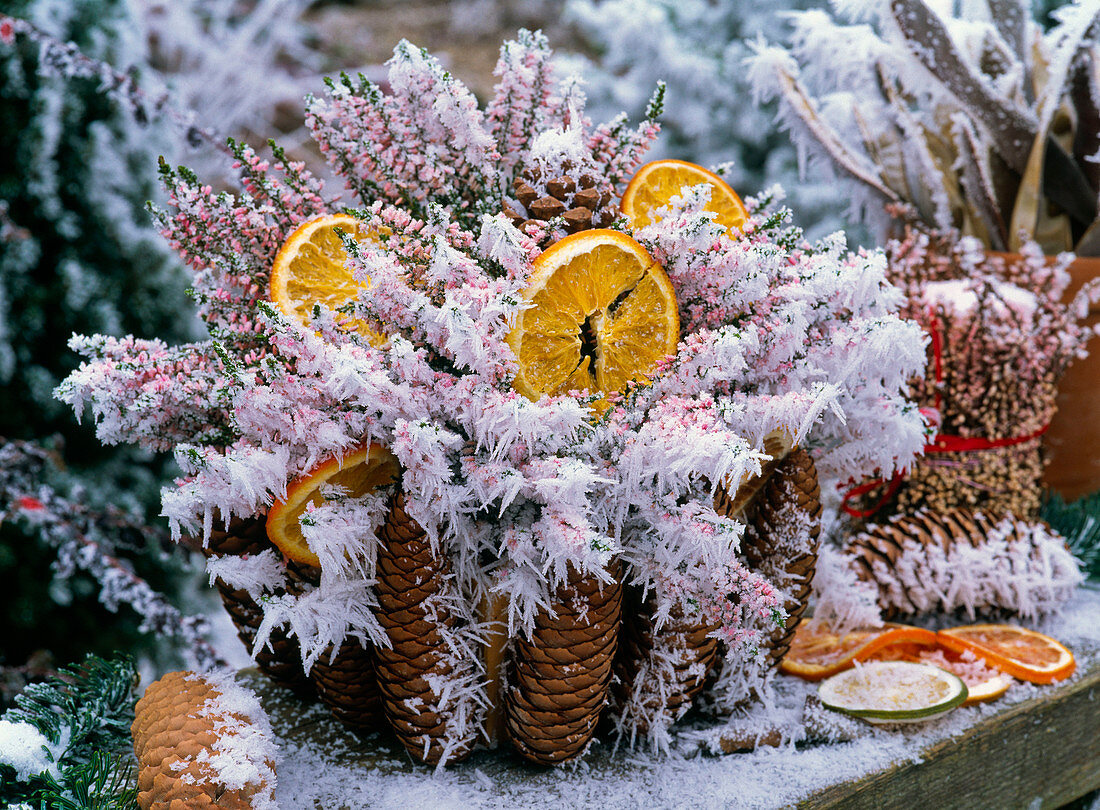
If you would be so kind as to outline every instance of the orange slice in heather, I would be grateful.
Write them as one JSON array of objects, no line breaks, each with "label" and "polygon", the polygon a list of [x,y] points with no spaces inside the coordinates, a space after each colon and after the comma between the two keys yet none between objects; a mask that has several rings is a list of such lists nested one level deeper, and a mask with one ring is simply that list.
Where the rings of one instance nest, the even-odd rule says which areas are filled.
[{"label": "orange slice in heather", "polygon": [[347,214],[330,214],[305,222],[292,233],[280,249],[273,264],[270,281],[270,298],[289,319],[307,328],[316,305],[324,305],[333,310],[342,329],[357,333],[376,346],[382,345],[386,339],[361,319],[342,314],[338,310],[356,298],[366,285],[355,278],[347,265],[348,256],[340,233],[349,235],[359,241],[374,239],[359,220]]},{"label": "orange slice in heather", "polygon": [[327,485],[338,487],[346,497],[355,498],[396,481],[401,473],[396,457],[381,445],[367,444],[350,450],[342,457],[330,457],[288,485],[286,498],[275,503],[268,513],[266,526],[269,537],[285,556],[296,562],[319,567],[319,558],[310,548],[302,531],[301,518],[308,507],[322,505],[326,499],[321,489]]},{"label": "orange slice in heather", "polygon": [[747,210],[736,192],[716,174],[695,164],[677,160],[659,160],[644,165],[637,171],[624,192],[621,202],[621,210],[635,228],[640,228],[655,222],[657,209],[668,205],[673,197],[681,195],[684,189],[707,183],[712,187],[710,199],[704,209],[716,213],[716,222],[737,233],[742,230],[748,216]]},{"label": "orange slice in heather", "polygon": [[800,624],[796,630],[790,649],[779,666],[782,672],[813,681],[820,680],[841,672],[859,662],[868,660],[878,652],[892,645],[906,644],[933,647],[937,644],[936,632],[913,626],[888,623],[881,628],[857,629],[840,636],[833,632],[822,622],[811,619]]},{"label": "orange slice in heather", "polygon": [[1071,651],[1051,637],[1023,627],[999,624],[980,624],[963,626],[940,631],[938,635],[941,646],[959,652],[969,650],[995,668],[1018,679],[1039,684],[1044,684],[1068,678],[1075,671],[1076,663]]},{"label": "orange slice in heather", "polygon": [[641,245],[622,232],[598,228],[564,237],[537,258],[524,297],[532,305],[519,313],[507,341],[518,361],[519,371],[513,383],[515,390],[534,401],[544,394],[559,395],[575,390],[600,395],[623,391],[630,382],[647,379],[662,358],[675,353],[679,337],[679,316],[674,290],[666,274]]}]

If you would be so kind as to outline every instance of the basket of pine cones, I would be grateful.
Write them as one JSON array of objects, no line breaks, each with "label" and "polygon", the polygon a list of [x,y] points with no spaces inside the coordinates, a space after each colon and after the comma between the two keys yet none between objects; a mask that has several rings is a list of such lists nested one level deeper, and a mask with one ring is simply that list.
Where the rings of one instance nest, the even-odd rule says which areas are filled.
[{"label": "basket of pine cones", "polygon": [[685,162],[640,160],[658,131],[662,87],[639,125],[589,123],[576,84],[556,81],[545,37],[524,31],[502,49],[495,95],[485,107],[431,56],[403,42],[394,52],[387,89],[345,76],[309,101],[306,124],[346,188],[340,205],[319,179],[276,147],[269,159],[234,143],[245,194],[215,194],[188,170],[162,166],[170,206],[157,214],[166,236],[195,269],[195,300],[215,339],[172,348],[148,339],[82,338],[87,361],[62,385],[67,402],[93,406],[101,438],[174,449],[183,474],[162,500],[174,529],[203,540],[209,573],[258,666],[277,681],[325,702],[341,722],[355,729],[392,731],[416,761],[443,766],[483,746],[509,746],[525,759],[550,766],[580,757],[603,726],[622,739],[668,750],[671,726],[695,705],[730,713],[765,687],[807,605],[820,528],[819,475],[846,479],[862,469],[898,469],[919,450],[921,419],[904,399],[904,384],[923,361],[919,330],[898,317],[881,256],[848,253],[839,241],[810,246],[771,199],[743,201],[715,172]]}]

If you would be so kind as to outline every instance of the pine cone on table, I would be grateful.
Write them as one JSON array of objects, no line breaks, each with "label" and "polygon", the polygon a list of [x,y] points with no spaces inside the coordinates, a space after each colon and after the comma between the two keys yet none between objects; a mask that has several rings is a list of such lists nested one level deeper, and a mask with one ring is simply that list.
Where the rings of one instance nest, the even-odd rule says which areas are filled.
[{"label": "pine cone on table", "polygon": [[648,732],[651,718],[660,717],[670,724],[688,712],[694,698],[704,687],[717,658],[719,643],[711,634],[716,628],[694,617],[686,617],[676,609],[669,620],[658,630],[654,623],[655,600],[652,596],[643,602],[635,588],[627,591],[620,654],[616,663],[617,683],[615,687],[617,710],[624,714],[620,725],[642,734]]},{"label": "pine cone on table", "polygon": [[[202,677],[190,672],[173,672],[152,683],[137,704],[131,730],[139,766],[137,805],[144,810],[155,808],[232,808],[236,810],[252,810],[254,797],[272,787],[264,783],[249,783],[233,790],[221,783],[215,770],[198,758],[205,753],[213,753],[221,732],[217,722],[222,716],[204,710],[206,702],[220,695],[218,688]],[[268,763],[273,775],[273,763]]]},{"label": "pine cone on table", "polygon": [[451,740],[447,709],[430,684],[430,680],[452,676],[456,667],[441,631],[455,628],[457,621],[440,600],[448,570],[447,561],[434,553],[426,533],[405,511],[405,493],[398,493],[391,504],[387,518],[378,531],[379,547],[376,568],[377,619],[391,641],[391,648],[375,647],[375,671],[384,712],[400,740],[413,757],[426,764],[437,764],[445,754],[451,763],[467,755],[474,739]]},{"label": "pine cone on table", "polygon": [[795,630],[807,608],[817,561],[822,509],[816,469],[812,458],[804,449],[796,447],[778,464],[762,489],[746,511],[747,529],[742,544],[742,552],[749,567],[782,589],[788,595],[783,604],[788,616],[786,624],[772,633],[768,655],[772,666],[778,666],[789,649]]},{"label": "pine cone on table", "polygon": [[374,648],[370,643],[360,644],[357,639],[347,638],[341,646],[334,659],[331,658],[332,648],[326,649],[311,668],[310,677],[316,689],[318,697],[341,723],[355,730],[374,731],[382,727],[385,721],[381,701],[381,693],[376,681],[374,669]]},{"label": "pine cone on table", "polygon": [[603,583],[595,576],[581,574],[570,568],[567,584],[559,588],[550,609],[539,609],[530,638],[517,637],[507,700],[507,727],[514,745],[523,757],[538,763],[549,765],[566,761],[583,751],[595,733],[600,713],[607,703],[618,639],[622,606],[621,565],[616,561],[610,566],[611,583]]},{"label": "pine cone on table", "polygon": [[1032,616],[1054,610],[1071,595],[1082,575],[1063,538],[1043,523],[1020,520],[1010,515],[994,520],[984,514],[961,508],[942,512],[923,511],[910,515],[899,515],[882,524],[872,526],[851,540],[847,549],[858,577],[878,585],[880,605],[886,618],[935,610],[948,612],[963,608],[970,614],[990,609]]},{"label": "pine cone on table", "polygon": [[[273,680],[296,691],[311,691],[311,684],[303,670],[301,653],[297,640],[289,636],[281,629],[274,629],[270,635],[268,644],[255,652],[255,659],[258,667]],[[259,553],[274,546],[267,536],[264,516],[255,516],[243,519],[234,517],[226,530],[212,529],[209,541],[203,550],[206,557],[237,556]],[[245,590],[232,588],[220,579],[216,579],[215,584],[224,605],[238,631],[238,636],[249,652],[252,653],[257,632],[263,619],[262,609]]]}]

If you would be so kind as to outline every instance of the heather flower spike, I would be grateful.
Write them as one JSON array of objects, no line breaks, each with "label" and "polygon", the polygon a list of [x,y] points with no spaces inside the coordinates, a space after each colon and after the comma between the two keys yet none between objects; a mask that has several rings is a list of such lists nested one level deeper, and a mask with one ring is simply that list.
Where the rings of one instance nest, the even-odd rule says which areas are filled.
[{"label": "heather flower spike", "polygon": [[[507,340],[520,312],[534,261],[567,230],[561,216],[514,226],[506,210],[525,204],[514,196],[517,177],[572,200],[578,189],[593,189],[592,223],[600,226],[656,134],[662,91],[659,87],[646,120],[631,127],[624,119],[593,127],[577,84],[554,76],[542,34],[524,32],[501,49],[496,92],[486,109],[431,56],[403,42],[390,62],[386,89],[363,78],[340,77],[307,103],[308,127],[348,189],[338,203],[303,166],[277,151],[269,164],[234,143],[244,191],[217,194],[186,169],[162,168],[171,206],[155,212],[164,234],[194,270],[194,296],[210,340],[173,348],[152,340],[74,337],[74,346],[87,358],[58,391],[80,415],[87,407],[103,442],[134,441],[157,451],[172,448],[184,473],[162,496],[173,530],[206,537],[232,519],[262,515],[300,485],[299,477],[372,442],[392,453],[401,472],[398,484],[352,496],[347,488],[327,486],[324,500],[301,513],[302,534],[322,566],[305,572],[270,550],[251,560],[211,562],[211,574],[249,595],[264,612],[255,643],[261,648],[276,628],[295,636],[307,667],[350,640],[386,649],[405,621],[433,628],[431,664],[414,686],[416,697],[382,700],[391,719],[416,700],[432,707],[428,715],[400,716],[419,757],[444,763],[468,750],[494,708],[488,658],[478,653],[493,636],[535,644],[556,600],[622,585],[652,602],[654,631],[686,620],[712,627],[728,662],[721,668],[726,705],[731,705],[768,679],[763,650],[777,623],[783,623],[784,587],[753,571],[738,552],[744,523],[714,511],[719,487],[735,488],[769,461],[764,437],[781,430],[815,457],[819,474],[828,482],[878,470],[885,475],[908,463],[924,443],[922,416],[903,397],[910,377],[924,366],[924,339],[916,326],[897,318],[902,296],[885,279],[881,253],[847,253],[842,233],[814,246],[759,200],[748,200],[749,219],[735,237],[704,210],[708,187],[684,188],[656,223],[635,231],[619,220],[669,276],[679,310],[680,344],[641,380],[594,408],[595,396],[545,395],[533,401],[513,391],[518,365]],[[318,305],[304,328],[267,301],[272,263],[280,247],[301,222],[345,211],[362,221],[363,240],[343,235],[348,269],[362,286],[339,314]],[[432,584],[425,593],[396,594],[378,585],[390,541],[414,544]],[[631,714],[638,722],[622,731],[665,748],[672,716],[659,708]],[[386,340],[379,345],[339,328],[337,315],[361,318]],[[400,504],[401,529],[385,513]],[[387,600],[417,598],[409,610]]]}]

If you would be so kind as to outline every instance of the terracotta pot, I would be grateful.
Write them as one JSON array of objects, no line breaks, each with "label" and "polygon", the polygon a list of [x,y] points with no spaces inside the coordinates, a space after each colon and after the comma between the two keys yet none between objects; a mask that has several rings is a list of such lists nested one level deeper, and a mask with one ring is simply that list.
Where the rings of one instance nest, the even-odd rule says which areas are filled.
[{"label": "terracotta pot", "polygon": [[[1044,484],[1068,501],[1100,490],[1100,336],[1089,341],[1089,357],[1073,362],[1059,382],[1056,412],[1044,443],[1050,458],[1043,480]],[[1086,282],[1100,275],[1100,258],[1085,257],[1076,259],[1069,269],[1072,280],[1065,299],[1069,301]],[[1100,304],[1091,304],[1085,325],[1092,327],[1100,323]]]}]

